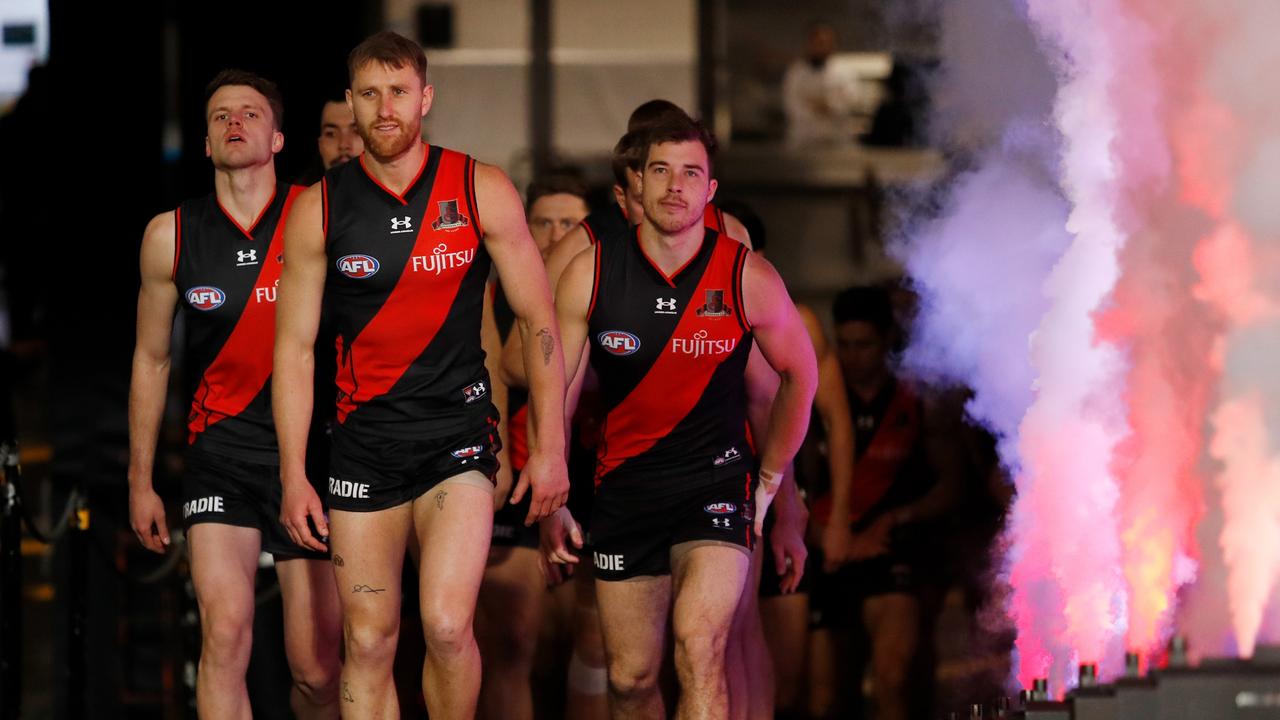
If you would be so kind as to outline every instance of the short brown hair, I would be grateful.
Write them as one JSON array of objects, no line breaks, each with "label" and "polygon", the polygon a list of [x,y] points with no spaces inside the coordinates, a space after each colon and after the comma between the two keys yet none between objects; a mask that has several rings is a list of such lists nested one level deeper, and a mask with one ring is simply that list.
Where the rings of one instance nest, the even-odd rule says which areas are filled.
[{"label": "short brown hair", "polygon": [[632,131],[673,117],[678,118],[689,118],[688,114],[681,108],[673,102],[663,99],[653,99],[638,106],[634,109],[628,120],[627,130]]},{"label": "short brown hair", "polygon": [[399,69],[407,64],[416,72],[425,87],[426,81],[427,60],[424,50],[415,42],[397,33],[390,31],[382,31],[367,38],[354,48],[348,57],[349,82],[353,83],[356,71],[371,62],[375,61],[390,68]]},{"label": "short brown hair", "polygon": [[[617,163],[621,160],[625,162],[624,168],[628,168],[636,172],[642,172],[647,161],[649,152],[653,145],[671,142],[700,142],[705,148],[708,160],[708,175],[712,175],[712,167],[718,146],[716,139],[709,129],[700,121],[687,116],[665,115],[653,123],[628,132],[615,147],[615,178],[618,174]],[[626,177],[624,172],[622,176],[624,183]]]},{"label": "short brown hair", "polygon": [[648,127],[658,124],[693,122],[688,114],[676,104],[663,99],[654,99],[637,106],[628,119],[628,131],[615,146],[611,160],[611,167],[616,184],[624,188],[628,185],[626,170],[640,172],[647,152],[644,131]]},{"label": "short brown hair", "polygon": [[535,180],[529,184],[526,194],[526,210],[531,209],[535,202],[542,197],[559,194],[566,194],[575,196],[583,200],[584,205],[589,206],[587,199],[587,187],[580,177],[567,172],[560,172],[551,174]]},{"label": "short brown hair", "polygon": [[205,89],[204,101],[206,116],[208,115],[208,104],[217,90],[225,86],[247,86],[262,94],[266,99],[272,114],[273,126],[278,130],[282,127],[284,107],[282,95],[275,83],[252,72],[232,68],[220,71],[208,84]]}]

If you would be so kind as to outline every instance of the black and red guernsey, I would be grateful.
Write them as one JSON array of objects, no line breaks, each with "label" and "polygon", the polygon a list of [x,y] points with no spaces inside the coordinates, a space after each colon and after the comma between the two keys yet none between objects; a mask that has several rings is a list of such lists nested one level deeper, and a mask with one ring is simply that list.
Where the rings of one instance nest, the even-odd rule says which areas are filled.
[{"label": "black and red guernsey", "polygon": [[222,208],[214,193],[182,203],[176,211],[174,278],[186,327],[186,359],[191,406],[188,418],[188,443],[210,452],[233,455],[253,462],[276,463],[278,455],[270,402],[270,378],[272,370],[277,284],[281,272],[285,218],[302,187],[279,184],[265,209],[249,228],[244,228]]},{"label": "black and red guernsey", "polygon": [[328,266],[325,296],[337,336],[337,422],[346,429],[406,439],[426,439],[456,433],[458,429],[483,423],[493,410],[480,336],[483,296],[491,262],[482,242],[483,234],[474,194],[475,160],[465,154],[429,145],[418,175],[400,195],[378,182],[365,168],[364,157],[329,170],[322,182]]},{"label": "black and red guernsey", "polygon": [[598,453],[596,483],[616,478],[663,479],[694,485],[752,472],[754,464],[746,437],[746,397],[744,372],[753,339],[751,329],[742,312],[742,271],[748,250],[740,243],[708,228],[698,251],[685,266],[668,277],[644,254],[635,230],[629,242],[599,242],[595,244],[595,278],[588,318],[591,363],[599,377],[605,416]]}]

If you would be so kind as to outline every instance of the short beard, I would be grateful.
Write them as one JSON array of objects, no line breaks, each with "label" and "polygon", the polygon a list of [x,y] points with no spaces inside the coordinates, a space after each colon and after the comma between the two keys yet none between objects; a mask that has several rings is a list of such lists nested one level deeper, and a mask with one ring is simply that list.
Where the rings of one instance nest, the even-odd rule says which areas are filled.
[{"label": "short beard", "polygon": [[701,222],[703,213],[693,214],[689,207],[690,215],[680,218],[660,215],[661,207],[655,202],[653,207],[645,206],[645,215],[647,220],[658,230],[665,235],[675,235],[688,229],[697,222]]},{"label": "short beard", "polygon": [[389,138],[375,135],[371,124],[367,131],[361,133],[366,152],[376,159],[383,160],[396,157],[405,152],[420,137],[397,121],[400,132]]}]

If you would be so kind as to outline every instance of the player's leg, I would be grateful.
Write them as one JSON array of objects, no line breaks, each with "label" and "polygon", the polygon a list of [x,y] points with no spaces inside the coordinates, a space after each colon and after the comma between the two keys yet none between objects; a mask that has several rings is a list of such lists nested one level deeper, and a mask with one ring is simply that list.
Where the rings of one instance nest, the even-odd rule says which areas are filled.
[{"label": "player's leg", "polygon": [[345,653],[340,691],[343,718],[393,718],[399,715],[392,674],[400,623],[400,599],[403,559],[412,521],[412,508],[407,502],[385,509],[365,512],[331,509],[329,521],[332,559],[342,611]]},{"label": "player's leg", "polygon": [[201,624],[201,653],[197,674],[196,693],[197,713],[202,719],[249,718],[251,714],[245,679],[250,657],[255,598],[254,587],[262,534],[256,528],[201,522],[190,526],[187,535],[191,558],[191,571],[198,604]]},{"label": "player's leg", "polygon": [[877,717],[886,720],[905,720],[909,715],[908,679],[919,639],[920,605],[918,599],[913,595],[899,592],[869,597],[864,604],[863,617],[871,643],[871,662]]},{"label": "player's leg", "polygon": [[809,616],[809,593],[798,592],[791,594],[760,598],[761,617],[774,671],[775,685],[775,703],[778,718],[789,718],[802,716],[802,688],[805,678],[805,667],[808,650]]},{"label": "player's leg", "polygon": [[671,576],[639,576],[617,581],[596,580],[596,591],[608,672],[610,714],[614,720],[659,720],[665,716],[658,680],[664,652],[668,611],[671,594]]},{"label": "player's leg", "polygon": [[[279,521],[282,490],[277,466],[264,466],[264,472],[255,487],[255,495],[259,501],[259,523],[263,530],[262,549],[272,554],[281,592],[285,649],[293,681],[290,703],[294,715],[302,720],[339,717],[340,651],[342,620],[335,575],[328,554],[309,551],[294,544]],[[328,477],[326,473],[312,477]]]},{"label": "player's leg", "polygon": [[692,541],[676,546],[672,551],[673,581],[674,585],[673,632],[675,639],[675,664],[681,687],[677,715],[684,720],[707,718],[727,718],[729,714],[729,697],[725,669],[726,648],[736,609],[750,571],[749,551],[740,546],[718,541]]},{"label": "player's leg", "polygon": [[736,610],[726,653],[726,673],[730,694],[730,717],[736,720],[748,719],[773,720],[774,714],[773,702],[774,698],[773,669],[760,617],[759,594],[756,590],[759,586],[765,548],[760,547],[751,554],[749,574]]},{"label": "player's leg", "polygon": [[567,720],[607,720],[609,716],[608,691],[608,675],[603,636],[590,555],[584,552],[570,584],[573,590],[572,631],[573,646],[567,674]]},{"label": "player's leg", "polygon": [[493,520],[493,484],[482,472],[468,471],[439,483],[413,502],[414,523],[421,549],[419,572],[421,610],[427,654],[423,675],[423,688],[430,716],[435,720],[475,717],[481,679],[481,661],[473,630],[477,596],[487,560]]},{"label": "player's leg", "polygon": [[281,589],[284,617],[284,632],[286,651],[294,684],[291,696],[291,709],[300,720],[339,717],[340,652],[342,619],[334,569],[327,558],[284,557],[277,552],[275,565]]},{"label": "player's leg", "polygon": [[480,647],[484,670],[481,688],[481,717],[529,720],[534,716],[530,679],[543,611],[546,582],[538,565],[538,550],[518,545],[492,546],[480,590],[476,616],[476,637]]}]

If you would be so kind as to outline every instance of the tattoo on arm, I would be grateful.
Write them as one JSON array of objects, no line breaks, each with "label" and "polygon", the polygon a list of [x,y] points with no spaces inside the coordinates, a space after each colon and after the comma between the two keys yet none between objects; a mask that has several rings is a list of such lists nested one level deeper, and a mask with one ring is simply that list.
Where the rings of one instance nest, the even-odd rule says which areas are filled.
[{"label": "tattoo on arm", "polygon": [[544,366],[549,365],[550,359],[555,347],[555,341],[548,328],[542,328],[535,335],[540,338],[540,345],[544,361]]},{"label": "tattoo on arm", "polygon": [[385,592],[386,588],[373,588],[366,584],[358,584],[353,587],[352,594],[361,593],[372,593],[376,594]]},{"label": "tattoo on arm", "polygon": [[447,495],[447,491],[441,490],[436,494],[435,499],[436,504],[438,509],[442,510]]},{"label": "tattoo on arm", "polygon": [[342,686],[342,695],[344,702],[350,703],[354,703],[354,699],[349,689],[349,684],[347,681],[343,681]]},{"label": "tattoo on arm", "polygon": [[341,555],[335,553],[332,557],[332,564],[336,567],[343,567],[345,563]]}]

